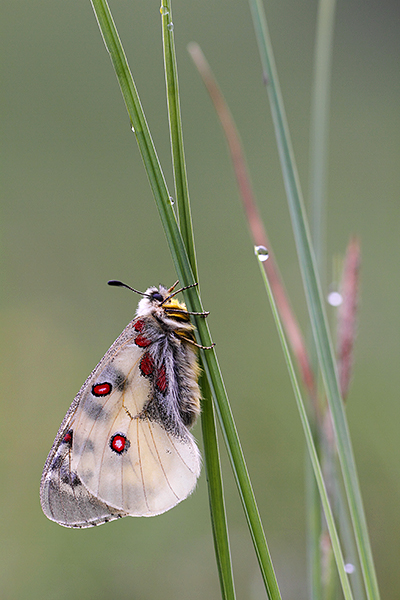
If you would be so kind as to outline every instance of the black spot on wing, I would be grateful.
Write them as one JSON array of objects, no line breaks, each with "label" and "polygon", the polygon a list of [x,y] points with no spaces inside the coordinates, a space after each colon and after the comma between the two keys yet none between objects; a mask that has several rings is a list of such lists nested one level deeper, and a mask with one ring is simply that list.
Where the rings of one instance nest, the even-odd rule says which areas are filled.
[{"label": "black spot on wing", "polygon": [[63,462],[64,458],[61,454],[57,454],[51,464],[50,469],[50,470],[55,471],[60,469]]},{"label": "black spot on wing", "polygon": [[79,477],[76,473],[72,472],[71,471],[70,478],[70,483],[71,487],[75,488],[76,487],[82,485],[82,483]]},{"label": "black spot on wing", "polygon": [[102,404],[102,403],[95,399],[95,397],[88,395],[83,404],[83,409],[89,418],[93,420],[106,420],[109,418],[109,414]]},{"label": "black spot on wing", "polygon": [[92,452],[94,452],[95,448],[93,441],[89,439],[88,438],[85,442],[85,450]]},{"label": "black spot on wing", "polygon": [[76,473],[71,471],[70,470],[68,466],[64,463],[60,470],[60,479],[62,483],[69,486],[73,488],[75,488],[81,485],[82,485],[82,483],[80,479]]},{"label": "black spot on wing", "polygon": [[114,387],[118,390],[118,391],[123,392],[126,386],[127,380],[123,372],[119,371],[115,371]]}]

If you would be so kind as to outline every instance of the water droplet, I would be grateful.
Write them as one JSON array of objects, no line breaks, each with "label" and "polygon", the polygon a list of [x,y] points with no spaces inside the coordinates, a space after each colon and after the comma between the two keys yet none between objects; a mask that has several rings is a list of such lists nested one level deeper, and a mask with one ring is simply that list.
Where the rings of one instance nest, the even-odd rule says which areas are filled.
[{"label": "water droplet", "polygon": [[167,25],[167,29],[170,31],[173,31],[174,27],[174,26],[173,22],[171,22]]},{"label": "water droplet", "polygon": [[173,206],[175,202],[173,197],[171,196],[169,196],[169,200],[171,205]]},{"label": "water droplet", "polygon": [[162,5],[161,5],[160,9],[160,13],[163,15],[168,15],[169,13],[169,12],[168,8]]},{"label": "water droplet", "polygon": [[255,253],[259,260],[262,262],[266,261],[268,259],[269,255],[267,248],[263,246],[255,246]]},{"label": "water droplet", "polygon": [[344,568],[345,568],[346,573],[348,573],[350,574],[355,572],[355,566],[351,563],[346,563]]},{"label": "water droplet", "polygon": [[131,125],[131,130],[134,134],[135,132],[135,130],[133,125]]},{"label": "water droplet", "polygon": [[342,296],[339,292],[335,291],[333,291],[328,294],[328,298],[327,299],[329,304],[334,307],[337,307],[341,305],[343,300]]}]

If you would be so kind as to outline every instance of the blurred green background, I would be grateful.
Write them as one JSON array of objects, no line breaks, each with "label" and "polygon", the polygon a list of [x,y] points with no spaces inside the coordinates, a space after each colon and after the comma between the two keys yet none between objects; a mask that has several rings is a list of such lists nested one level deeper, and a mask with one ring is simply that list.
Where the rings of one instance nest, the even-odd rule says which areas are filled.
[{"label": "blurred green background", "polygon": [[[105,285],[109,278],[119,278],[139,289],[175,281],[175,273],[123,102],[89,2],[2,0],[2,93],[1,312],[2,349],[0,594],[3,599],[132,598],[196,599],[220,597],[210,526],[204,471],[195,494],[169,513],[150,519],[126,519],[94,529],[78,531],[62,528],[44,518],[39,505],[39,483],[43,464],[64,414],[87,375],[133,315],[138,298]],[[198,41],[210,62],[240,129],[259,205],[284,278],[303,329],[307,332],[307,317],[269,111],[247,1],[237,0],[198,3],[193,0],[175,0],[173,6],[188,170],[202,294],[248,465],[284,599],[308,599],[306,584],[303,436],[287,373],[242,212],[227,151],[214,111],[185,48],[190,41]],[[359,233],[362,243],[362,291],[353,382],[348,401],[348,413],[382,595],[387,600],[397,600],[400,587],[399,452],[399,268],[400,12],[398,0],[358,1],[338,3],[333,64],[329,182],[328,268],[334,255],[342,254],[351,233]],[[308,189],[308,139],[313,47],[317,1],[273,0],[265,5],[304,194]],[[165,173],[172,193],[158,1],[114,1],[110,4],[136,81]],[[265,598],[255,557],[225,453],[221,442],[230,533],[238,598]],[[193,433],[201,438],[199,424]]]}]

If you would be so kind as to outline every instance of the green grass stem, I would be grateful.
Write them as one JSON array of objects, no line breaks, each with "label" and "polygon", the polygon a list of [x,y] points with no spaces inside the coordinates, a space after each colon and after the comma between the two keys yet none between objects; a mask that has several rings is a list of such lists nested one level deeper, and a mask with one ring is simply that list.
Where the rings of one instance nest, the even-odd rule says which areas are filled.
[{"label": "green grass stem", "polygon": [[318,489],[334,552],[339,575],[345,600],[352,600],[353,596],[345,569],[345,565],[339,539],[323,476],[307,415],[292,361],[276,305],[266,273],[256,251],[256,255],[259,261],[260,270],[270,303],[274,319],[277,329],[290,377],[305,436],[306,442]]},{"label": "green grass stem", "polygon": [[172,160],[174,175],[175,192],[178,208],[179,226],[187,251],[194,275],[197,277],[196,259],[189,196],[183,138],[176,57],[174,41],[174,27],[170,0],[163,0],[161,8],[163,46],[164,52],[164,62],[167,98],[171,145]]},{"label": "green grass stem", "polygon": [[[161,13],[167,100],[176,201],[178,209],[180,231],[184,242],[194,276],[198,280],[189,196],[182,129],[176,56],[174,40],[174,30],[171,7],[169,0],[163,0]],[[235,593],[223,488],[214,409],[211,399],[211,391],[206,377],[201,377],[201,387],[203,396],[201,421],[205,464],[212,527],[216,559],[220,582],[222,596],[224,600],[234,600]]]},{"label": "green grass stem", "polygon": [[[91,0],[103,38],[113,64],[136,137],[173,259],[180,282],[184,285],[195,283],[189,258],[171,205],[170,198],[148,127],[124,52],[106,1],[102,0]],[[204,369],[207,376],[230,460],[265,585],[270,600],[277,600],[281,598],[266,540],[236,428],[219,367],[215,351],[200,350]],[[211,337],[206,319],[196,318],[198,342],[205,347],[211,345]],[[198,289],[193,288],[185,292],[185,298],[189,311],[203,312]]]},{"label": "green grass stem", "polygon": [[261,0],[250,0],[251,7],[266,85],[269,97],[287,196],[294,234],[317,354],[332,417],[339,460],[341,467],[361,565],[367,596],[371,600],[379,600],[379,593],[367,526],[353,452],[343,403],[340,392],[335,361],[327,323],[315,260],[312,249],[302,196],[277,75],[264,11]]},{"label": "green grass stem", "polygon": [[[329,123],[330,89],[334,26],[336,0],[320,0],[318,5],[314,59],[310,133],[310,157],[309,198],[311,221],[311,233],[316,260],[322,288],[326,289],[326,252],[327,174]],[[307,529],[307,546],[310,590],[314,600],[329,599],[328,588],[333,589],[328,580],[336,577],[336,571],[327,567],[330,562],[326,555],[331,551],[323,541],[327,535],[326,526],[321,517],[321,505],[317,493],[311,489],[316,485],[315,480],[308,469],[307,487],[310,491],[307,495],[307,514],[309,527]],[[336,460],[336,452],[325,454],[326,444],[320,442],[324,439],[323,420],[320,416],[322,410],[326,410],[326,402],[317,398],[315,402],[310,403],[310,417],[313,421],[314,438],[321,460],[325,465],[327,460]],[[319,375],[316,349],[310,336],[310,353],[314,372]],[[335,481],[329,481],[329,489],[339,489]],[[319,527],[313,526],[311,520],[318,521],[319,514]],[[327,468],[324,473],[332,473],[333,469]],[[341,485],[338,494],[343,492]],[[318,385],[320,393],[322,386]]]},{"label": "green grass stem", "polygon": [[314,66],[310,134],[310,186],[311,232],[317,264],[322,283],[325,288],[326,266],[326,231],[327,179],[329,120],[331,71],[333,46],[334,23],[336,4],[336,0],[320,0],[318,6],[315,50],[314,55]]}]

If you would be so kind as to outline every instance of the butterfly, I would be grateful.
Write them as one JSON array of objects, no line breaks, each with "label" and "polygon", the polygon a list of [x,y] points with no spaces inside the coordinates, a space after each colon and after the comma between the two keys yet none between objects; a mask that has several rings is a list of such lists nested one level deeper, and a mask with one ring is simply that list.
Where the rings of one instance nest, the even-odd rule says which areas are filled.
[{"label": "butterfly", "polygon": [[171,288],[151,287],[142,293],[118,281],[110,281],[109,284],[126,287],[143,296],[139,302],[135,317],[127,326],[89,376],[74,399],[61,425],[46,461],[41,479],[40,494],[42,509],[47,517],[65,527],[83,528],[97,525],[126,516],[153,516],[167,511],[191,494],[195,487],[201,468],[201,457],[195,441],[189,430],[194,424],[200,412],[199,368],[197,358],[197,344],[194,337],[194,327],[190,321],[190,314],[206,317],[209,313],[192,313],[173,297],[187,287],[174,292],[177,282]]}]

